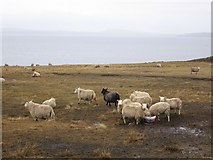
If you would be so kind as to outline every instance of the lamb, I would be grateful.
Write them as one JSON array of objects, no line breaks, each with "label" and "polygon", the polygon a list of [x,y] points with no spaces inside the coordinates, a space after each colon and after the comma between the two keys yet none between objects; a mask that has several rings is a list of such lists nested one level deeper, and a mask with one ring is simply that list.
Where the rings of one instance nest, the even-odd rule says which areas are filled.
[{"label": "lamb", "polygon": [[176,112],[177,108],[178,110],[178,112],[179,116],[182,108],[182,100],[179,98],[173,98],[167,99],[169,98],[159,96],[160,100],[160,102],[168,102],[170,104],[170,108],[171,110],[175,110],[175,114]]},{"label": "lamb", "polygon": [[48,99],[50,100],[45,100],[42,104],[50,105],[53,109],[54,108],[56,107],[56,99],[52,97],[53,98]]},{"label": "lamb", "polygon": [[117,106],[118,101],[116,100],[120,100],[120,94],[119,96],[118,92],[112,91],[108,91],[108,88],[102,88],[101,94],[102,93],[104,97],[104,99],[107,103],[105,104],[111,106],[110,102],[111,103],[115,103],[116,108]]},{"label": "lamb", "polygon": [[150,116],[150,113],[146,106],[146,104],[141,105],[140,103],[136,102],[129,102],[131,103],[127,103],[123,105],[122,112],[121,111],[122,115],[122,116],[124,124],[126,124],[126,118],[135,118],[136,122],[136,125],[138,125],[140,121],[140,119],[141,119],[148,115]]},{"label": "lamb", "polygon": [[81,100],[86,101],[88,101],[90,105],[90,102],[92,102],[94,99],[96,102],[96,95],[94,91],[89,89],[86,89],[86,90],[79,87],[80,88],[75,89],[74,93],[77,93],[78,95],[78,104],[80,104]]},{"label": "lamb", "polygon": [[48,105],[35,103],[31,101],[27,102],[24,105],[25,108],[28,109],[33,119],[33,120],[38,121],[38,119],[48,119],[50,116],[54,121],[55,119],[55,114],[52,107]]},{"label": "lamb", "polygon": [[196,74],[200,71],[200,67],[191,67],[191,75],[194,71]]},{"label": "lamb", "polygon": [[160,102],[153,104],[149,109],[150,115],[153,116],[158,116],[158,120],[160,121],[160,114],[164,113],[164,115],[165,113],[168,119],[168,122],[170,122],[170,104],[166,102]]},{"label": "lamb", "polygon": [[38,72],[34,71],[32,77],[41,77],[41,74]]},{"label": "lamb", "polygon": [[147,92],[135,91],[130,95],[130,100],[134,102],[138,102],[142,104],[145,103],[146,103],[148,107],[150,107],[152,103],[152,99],[148,93]]}]

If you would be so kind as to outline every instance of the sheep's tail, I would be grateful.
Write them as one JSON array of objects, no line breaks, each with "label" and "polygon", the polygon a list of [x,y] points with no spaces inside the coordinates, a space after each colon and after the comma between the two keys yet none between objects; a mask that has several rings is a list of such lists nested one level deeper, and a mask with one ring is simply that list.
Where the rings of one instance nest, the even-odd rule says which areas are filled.
[{"label": "sheep's tail", "polygon": [[97,100],[95,92],[93,92],[92,99],[94,99],[96,101]]}]

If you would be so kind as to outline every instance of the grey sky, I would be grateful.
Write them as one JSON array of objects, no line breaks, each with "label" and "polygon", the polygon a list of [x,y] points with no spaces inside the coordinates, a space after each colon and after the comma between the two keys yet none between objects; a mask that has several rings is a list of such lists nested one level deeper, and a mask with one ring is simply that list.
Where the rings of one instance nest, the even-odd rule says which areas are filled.
[{"label": "grey sky", "polygon": [[1,5],[2,17],[1,26],[4,28],[17,28],[41,30],[60,30],[81,31],[88,32],[119,29],[142,32],[165,33],[174,33],[176,34],[194,32],[210,32],[211,24],[211,0],[3,0]]}]

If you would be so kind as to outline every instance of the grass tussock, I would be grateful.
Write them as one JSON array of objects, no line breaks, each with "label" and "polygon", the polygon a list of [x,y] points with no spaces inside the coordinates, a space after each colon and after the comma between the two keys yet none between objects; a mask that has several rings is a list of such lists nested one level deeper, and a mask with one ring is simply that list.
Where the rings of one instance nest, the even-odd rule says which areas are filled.
[{"label": "grass tussock", "polygon": [[34,158],[38,156],[38,154],[37,145],[28,143],[28,145],[27,143],[24,147],[20,147],[18,148],[9,155],[8,157],[15,158]]},{"label": "grass tussock", "polygon": [[131,131],[127,136],[125,140],[124,139],[124,144],[128,145],[129,144],[135,144],[139,143],[142,144],[146,138],[145,139],[145,134],[136,132],[137,131]]},{"label": "grass tussock", "polygon": [[103,148],[99,149],[101,148],[94,150],[95,157],[96,156],[100,158],[111,158],[112,156],[111,152],[107,149],[105,147]]}]

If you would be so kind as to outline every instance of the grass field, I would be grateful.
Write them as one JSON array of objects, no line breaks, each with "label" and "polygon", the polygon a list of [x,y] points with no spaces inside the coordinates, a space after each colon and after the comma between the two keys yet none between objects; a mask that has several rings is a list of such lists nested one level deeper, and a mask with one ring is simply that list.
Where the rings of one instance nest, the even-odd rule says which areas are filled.
[{"label": "grass field", "polygon": [[[211,72],[211,63],[205,62],[162,62],[162,68],[155,67],[157,63],[152,63],[130,64],[115,64],[107,66],[101,65],[97,68],[93,65],[74,65],[52,66],[38,66],[34,67],[37,71],[41,73],[42,77],[32,77],[32,71],[30,67],[26,68],[19,66],[15,66],[1,67],[2,71],[2,75],[6,80],[2,85],[2,144],[3,148],[2,152],[4,158],[35,158],[58,157],[77,158],[97,157],[105,158],[109,157],[116,158],[128,158],[132,157],[141,158],[198,158],[211,157],[211,97],[212,99],[211,86],[212,81]],[[129,125],[124,125],[120,114],[116,112],[115,106],[107,107],[101,94],[102,87],[107,87],[111,90],[119,92],[122,99],[127,98],[135,90],[145,91],[149,93],[155,103],[159,101],[159,96],[178,97],[182,99],[183,103],[182,113],[180,116],[172,113],[170,123],[162,114],[161,121],[154,124],[148,124],[140,123],[137,127],[131,119]],[[55,96],[57,103],[55,110],[56,117],[55,121],[45,120],[33,121],[28,112],[23,106],[26,101],[32,100],[38,103]],[[77,95],[72,92],[78,87],[89,89],[93,89],[97,95],[97,102],[90,104],[82,104],[78,105]],[[202,70],[196,75],[195,73],[191,74],[190,68],[195,65],[200,66]]]}]

